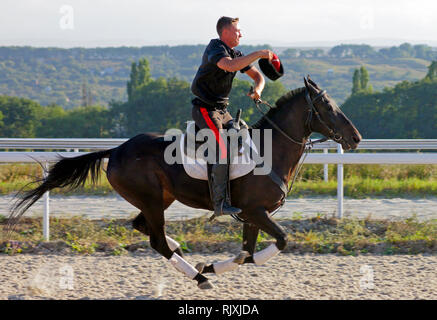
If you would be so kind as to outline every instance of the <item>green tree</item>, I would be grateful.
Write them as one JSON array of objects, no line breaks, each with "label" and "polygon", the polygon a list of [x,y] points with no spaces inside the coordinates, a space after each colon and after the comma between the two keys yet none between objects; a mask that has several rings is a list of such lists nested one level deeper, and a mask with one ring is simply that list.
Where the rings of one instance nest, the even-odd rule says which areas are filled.
[{"label": "green tree", "polygon": [[137,86],[140,87],[144,85],[147,85],[151,80],[151,74],[149,62],[146,58],[141,58],[139,61],[137,69],[138,71],[138,75]]},{"label": "green tree", "polygon": [[363,66],[361,66],[360,71],[360,86],[362,90],[366,90],[369,80],[369,75],[367,69]]},{"label": "green tree", "polygon": [[433,57],[433,53],[432,48],[426,45],[416,45],[412,48],[414,48],[414,56],[417,58],[424,59],[428,60],[429,58],[431,60]]},{"label": "green tree", "polygon": [[131,68],[130,79],[127,84],[127,88],[128,100],[131,100],[135,94],[136,91],[143,86],[147,85],[152,79],[151,78],[150,66],[148,60],[145,58],[140,58],[138,64],[132,61]]},{"label": "green tree", "polygon": [[64,128],[65,121],[68,111],[57,105],[54,104],[44,107],[39,115],[39,123],[36,129],[36,136],[38,137],[51,138],[68,137],[68,135],[65,135],[65,126]]},{"label": "green tree", "polygon": [[91,106],[83,107],[77,107],[69,110],[64,120],[64,127],[63,131],[64,137],[91,138],[100,138],[109,137],[109,126],[110,122],[108,116],[109,111],[106,107],[95,105]]},{"label": "green tree", "polygon": [[10,138],[14,137],[19,138],[30,138],[35,137],[35,130],[39,122],[38,115],[41,111],[42,107],[38,103],[31,100],[22,98],[5,96],[0,96],[0,111],[3,116],[3,120],[0,124],[0,137],[5,137]]},{"label": "green tree", "polygon": [[382,92],[369,93],[364,95],[360,94],[350,96],[341,107],[344,112],[353,122],[364,138],[369,139],[383,138],[388,139],[428,139],[435,138],[435,132],[437,132],[437,81],[417,81],[415,82],[403,81],[392,88],[387,88]]},{"label": "green tree", "polygon": [[110,131],[113,125],[109,116],[109,112],[108,108],[96,105],[92,106],[81,106],[69,110],[65,110],[61,107],[56,105],[51,105],[43,108],[40,118],[40,122],[35,133],[38,137],[53,138],[63,138],[67,137],[82,138],[99,138],[110,137]]},{"label": "green tree", "polygon": [[360,72],[360,70],[359,69],[355,69],[353,76],[353,81],[352,94],[354,94],[358,93],[361,89]]},{"label": "green tree", "polygon": [[131,100],[133,95],[133,91],[137,88],[138,84],[137,83],[138,79],[138,75],[137,66],[136,62],[132,62],[131,66],[130,79],[127,83],[127,90],[128,98],[129,102]]},{"label": "green tree", "polygon": [[428,72],[425,78],[426,79],[428,79],[432,81],[437,80],[437,61],[432,61],[432,62],[428,67]]},{"label": "green tree", "polygon": [[181,129],[185,129],[187,120],[191,120],[191,110],[192,106],[190,100],[191,96],[190,87],[190,83],[174,78],[166,79],[160,77],[155,80],[151,80],[146,84],[138,88],[134,94],[131,100],[123,104],[119,104],[113,103],[111,112],[117,110],[120,116],[118,117],[121,121],[118,131],[126,136],[131,136],[143,132],[150,132],[150,131],[163,133],[169,128],[176,127]]},{"label": "green tree", "polygon": [[414,57],[415,53],[415,51],[412,45],[408,43],[404,43],[400,45],[399,48],[402,52],[402,55],[405,57]]},{"label": "green tree", "polygon": [[373,86],[369,84],[369,75],[367,69],[363,66],[361,66],[360,69],[355,69],[353,76],[352,95],[354,95],[358,93],[364,93],[362,92],[371,93],[373,90]]}]

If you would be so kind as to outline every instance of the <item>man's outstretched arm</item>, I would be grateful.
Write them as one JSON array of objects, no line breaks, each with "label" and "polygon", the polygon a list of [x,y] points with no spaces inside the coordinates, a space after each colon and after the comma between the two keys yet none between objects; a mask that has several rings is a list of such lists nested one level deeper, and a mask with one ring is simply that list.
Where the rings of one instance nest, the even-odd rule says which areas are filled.
[{"label": "man's outstretched arm", "polygon": [[229,57],[223,57],[217,62],[217,66],[222,69],[229,72],[235,72],[240,70],[251,64],[253,62],[261,58],[265,58],[271,60],[273,57],[273,51],[267,50],[261,50],[251,53],[246,56],[237,57],[233,59]]}]

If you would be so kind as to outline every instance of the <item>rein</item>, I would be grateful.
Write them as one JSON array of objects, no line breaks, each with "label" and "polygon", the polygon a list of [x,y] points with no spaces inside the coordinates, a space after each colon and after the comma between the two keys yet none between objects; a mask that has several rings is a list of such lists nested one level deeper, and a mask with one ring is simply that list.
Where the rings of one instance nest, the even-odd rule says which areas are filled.
[{"label": "rein", "polygon": [[[285,199],[290,192],[299,173],[307,156],[315,144],[324,142],[330,139],[338,143],[342,138],[342,136],[338,134],[327,125],[320,116],[318,111],[314,105],[314,103],[320,99],[326,94],[326,90],[322,90],[315,98],[311,99],[308,89],[305,90],[305,98],[309,107],[308,111],[308,116],[305,124],[309,131],[312,132],[311,124],[314,113],[317,119],[325,128],[329,133],[327,137],[313,141],[309,138],[309,142],[300,142],[295,140],[286,133],[266,115],[268,114],[262,110],[259,105],[263,104],[272,109],[274,108],[267,102],[263,101],[260,99],[254,101],[256,107],[263,115],[265,120],[275,129],[290,141],[294,143],[305,147],[305,154],[294,174],[291,183],[287,188],[287,194],[281,185],[276,182],[277,179],[272,179],[285,193],[278,208],[269,215],[272,216],[280,210],[285,203]],[[278,176],[272,171],[275,176]]]}]

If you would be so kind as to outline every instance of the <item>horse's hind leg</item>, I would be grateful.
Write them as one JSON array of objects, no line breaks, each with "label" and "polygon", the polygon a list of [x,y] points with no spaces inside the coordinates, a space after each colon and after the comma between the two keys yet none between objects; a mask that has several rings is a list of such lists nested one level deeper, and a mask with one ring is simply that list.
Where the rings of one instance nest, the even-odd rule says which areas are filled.
[{"label": "horse's hind leg", "polygon": [[253,224],[249,223],[244,223],[243,228],[243,251],[249,252],[250,256],[246,257],[244,263],[254,263],[253,256],[255,254],[256,244],[259,232],[259,227]]},{"label": "horse's hind leg", "polygon": [[150,235],[150,231],[148,225],[147,227],[147,222],[145,218],[144,219],[144,215],[141,211],[137,216],[132,222],[132,228],[148,236]]},{"label": "horse's hind leg", "polygon": [[167,240],[165,233],[164,209],[170,205],[166,202],[172,202],[168,194],[165,193],[162,186],[163,184],[158,177],[160,168],[151,163],[147,163],[143,166],[143,170],[148,165],[149,170],[145,171],[149,173],[146,177],[136,174],[132,174],[133,169],[126,174],[122,174],[113,170],[108,179],[115,190],[129,202],[141,210],[144,220],[140,218],[135,219],[136,226],[149,234],[151,247],[163,256],[179,271],[183,273],[189,278],[198,282],[199,288],[204,289],[213,288],[207,278],[202,275],[182,257],[171,249]]},{"label": "horse's hind leg", "polygon": [[199,273],[196,269],[177,253],[172,251],[166,238],[164,227],[164,215],[162,207],[157,204],[157,199],[147,199],[147,205],[143,206],[141,209],[149,227],[150,235],[150,246],[162,255],[179,271],[183,273],[189,278],[198,282],[198,287],[202,289],[207,289],[212,288],[212,286],[208,279]]},{"label": "horse's hind leg", "polygon": [[[150,236],[150,231],[145,218],[143,212],[140,212],[136,218],[132,221],[132,227],[142,233],[148,236]],[[174,252],[175,252],[182,257],[183,257],[183,253],[179,243],[167,235],[166,234],[166,238],[169,248]]]}]

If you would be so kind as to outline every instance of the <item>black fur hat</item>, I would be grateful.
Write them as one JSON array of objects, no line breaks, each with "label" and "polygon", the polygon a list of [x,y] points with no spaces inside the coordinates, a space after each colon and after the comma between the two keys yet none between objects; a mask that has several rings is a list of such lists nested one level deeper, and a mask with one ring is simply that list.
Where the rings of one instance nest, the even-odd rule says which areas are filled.
[{"label": "black fur hat", "polygon": [[258,63],[261,70],[264,74],[266,76],[271,80],[274,81],[281,77],[284,73],[283,68],[283,66],[281,62],[278,57],[279,63],[279,72],[272,63],[268,59],[262,58],[263,59],[259,59]]}]

